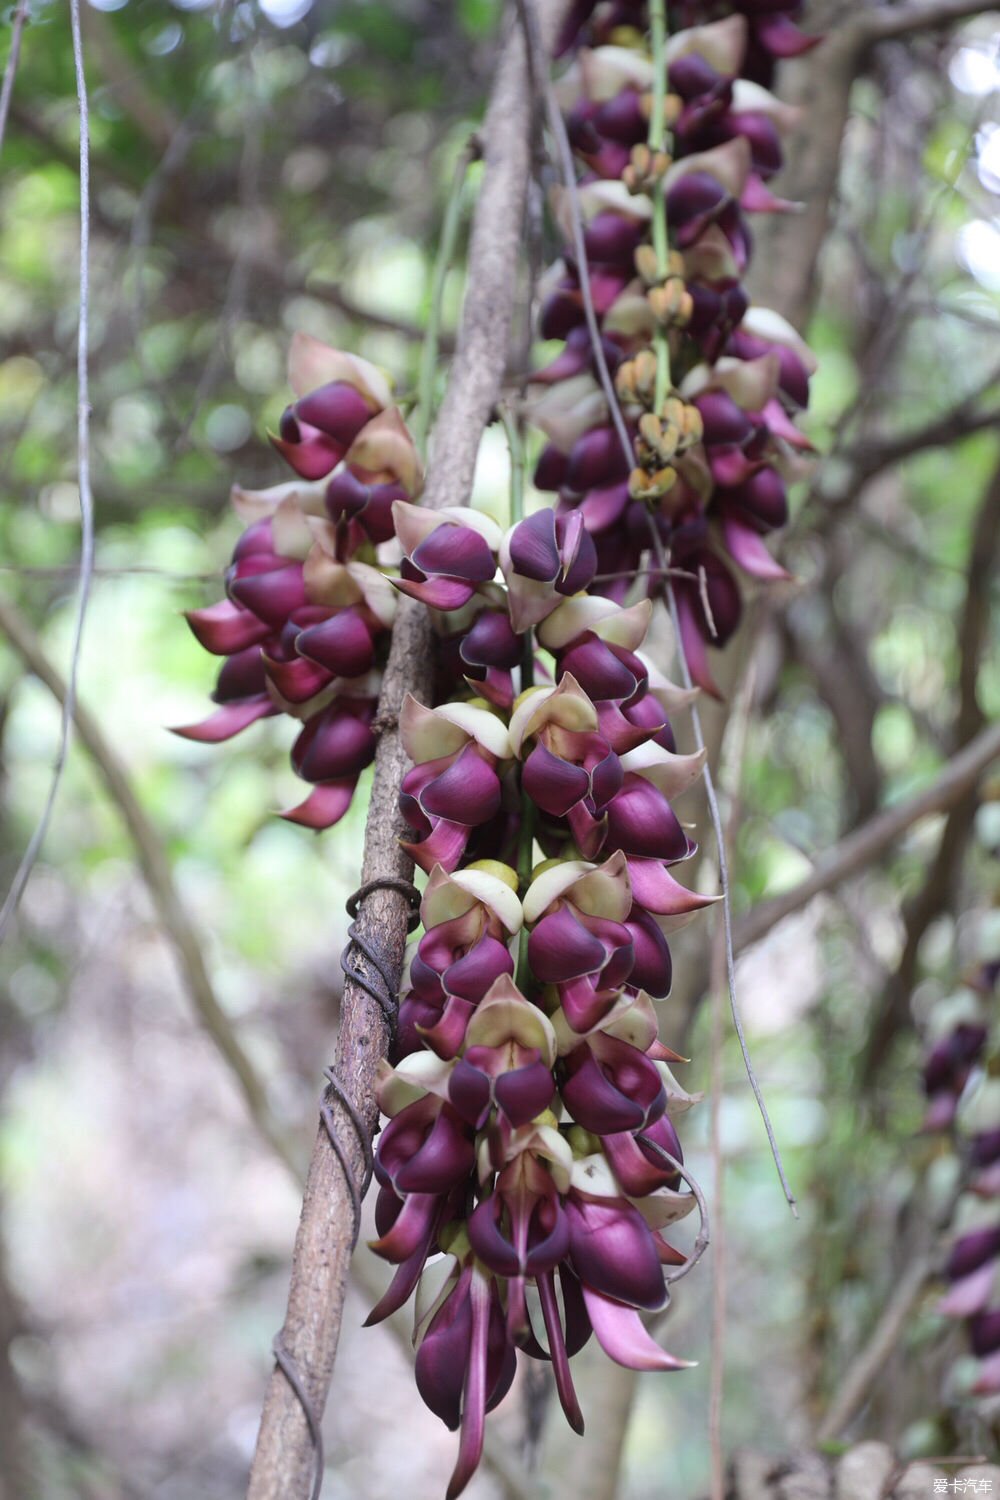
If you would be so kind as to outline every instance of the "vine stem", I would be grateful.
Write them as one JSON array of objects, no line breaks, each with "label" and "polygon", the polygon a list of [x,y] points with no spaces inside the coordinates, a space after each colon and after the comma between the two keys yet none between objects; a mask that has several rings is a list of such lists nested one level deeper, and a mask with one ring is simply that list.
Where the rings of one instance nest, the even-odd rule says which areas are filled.
[{"label": "vine stem", "polygon": [[0,943],[4,939],[37,860],[47,832],[67,760],[72,732],[82,640],[94,566],[94,510],[90,478],[89,437],[90,414],[88,352],[89,326],[89,241],[90,195],[89,110],[80,25],[80,0],[70,0],[71,31],[78,101],[80,221],[79,240],[79,305],[77,351],[77,444],[79,501],[81,521],[81,546],[78,589],[65,697],[63,702],[58,746],[45,802],[0,912]]},{"label": "vine stem", "polygon": [[[572,153],[564,122],[547,71],[530,0],[521,0],[521,9],[533,58],[533,69],[538,85],[544,92],[547,117],[555,139],[566,192],[575,255],[577,260],[584,314],[591,339],[594,362],[611,418],[629,469],[634,465],[633,447],[606,360],[589,283],[589,267]],[[794,1217],[798,1218],[797,1207],[786,1176],[774,1132],[750,1058],[738,1006],[733,951],[730,885],[721,818],[711,771],[706,762],[703,774],[706,794],[717,852],[722,901],[730,1008],[745,1067],[763,1121],[782,1189]],[[658,529],[647,511],[651,544],[664,579],[664,594],[675,633],[678,658],[685,687],[692,691],[693,683],[682,640],[676,602],[669,576],[669,562]],[[696,703],[690,705],[692,729],[698,751],[706,747]],[[661,49],[659,65],[662,70],[664,62]]]}]

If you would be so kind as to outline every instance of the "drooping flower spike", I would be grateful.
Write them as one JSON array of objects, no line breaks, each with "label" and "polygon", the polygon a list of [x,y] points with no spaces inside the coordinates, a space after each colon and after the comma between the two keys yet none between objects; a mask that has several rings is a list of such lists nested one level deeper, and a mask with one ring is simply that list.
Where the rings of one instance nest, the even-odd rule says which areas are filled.
[{"label": "drooping flower spike", "polygon": [[375,737],[372,728],[381,682],[381,670],[396,609],[395,591],[377,564],[377,547],[392,536],[391,507],[397,500],[416,498],[421,484],[419,460],[381,374],[367,362],[297,333],[289,354],[289,379],[298,399],[286,412],[274,445],[301,478],[257,493],[233,487],[232,505],[248,526],[237,543],[225,578],[227,599],[186,616],[195,636],[210,652],[225,658],[212,696],[220,707],[207,719],[175,731],[191,739],[214,742],[230,738],[259,719],[284,712],[301,726],[291,752],[293,769],[314,788],[306,800],[283,816],[317,830],[334,824],[347,812],[360,773],[374,757]]},{"label": "drooping flower spike", "polygon": [[[678,755],[669,717],[694,696],[667,680],[647,653],[655,581],[633,588],[654,525],[673,566],[682,642],[695,681],[713,690],[706,646],[722,646],[738,624],[742,597],[734,568],[763,580],[784,575],[761,540],[786,519],[786,486],[807,446],[793,422],[807,398],[812,356],[784,320],[751,305],[740,281],[752,251],[751,215],[787,208],[771,189],[793,115],[767,92],[771,59],[812,44],[793,27],[798,4],[738,6],[720,21],[717,6],[684,0],[665,57],[674,160],[647,148],[653,75],[642,0],[579,1],[565,25],[559,94],[578,161],[587,267],[568,250],[539,288],[539,334],[565,345],[533,380],[524,413],[546,434],[534,481],[556,501],[503,527],[468,505],[421,510],[419,462],[381,374],[364,361],[297,337],[289,369],[294,396],[271,442],[298,477],[269,491],[233,493],[248,528],[234,551],[224,602],[189,617],[198,639],[225,660],[216,689],[217,714],[182,733],[218,740],[279,711],[300,722],[292,764],[314,791],[289,817],[317,829],[341,818],[373,750],[380,671],[399,593],[427,607],[438,644],[434,698],[404,703],[399,736],[412,763],[399,793],[409,852],[427,878],[390,1058],[380,1068],[375,1249],[395,1270],[369,1321],[378,1322],[415,1296],[416,1379],[424,1401],[461,1438],[448,1500],[463,1489],[481,1457],[485,1416],[511,1386],[518,1356],[549,1361],[569,1425],[584,1430],[569,1363],[592,1335],[610,1358],[636,1370],[682,1369],[645,1329],[640,1313],[664,1306],[668,1279],[688,1262],[665,1235],[692,1208],[675,1121],[695,1101],[670,1070],[679,1059],[658,1040],[655,1005],[671,988],[670,932],[713,899],[687,890],[673,871],[695,851],[672,803],[700,776],[704,755]],[[586,287],[634,452],[626,457],[599,382],[585,316]],[[662,180],[672,241],[665,276],[651,242],[653,193]],[[656,332],[667,336],[676,386],[656,408]],[[556,192],[553,211],[569,242],[566,196]]]},{"label": "drooping flower spike", "polygon": [[[654,66],[646,45],[647,7],[640,4],[574,7],[563,40],[575,53],[556,86],[582,172],[576,195],[583,217],[589,289],[605,352],[635,451],[635,468],[626,464],[595,372],[584,321],[581,269],[570,249],[545,283],[538,325],[543,338],[566,340],[565,352],[539,372],[525,411],[549,438],[535,471],[535,484],[558,495],[557,516],[580,515],[597,548],[596,589],[620,601],[633,585],[654,528],[673,567],[682,641],[694,681],[715,692],[707,648],[724,646],[741,619],[740,573],[765,581],[787,577],[762,540],[787,518],[786,482],[798,474],[809,445],[795,426],[816,361],[784,318],[752,305],[740,284],[753,248],[748,216],[790,208],[767,185],[781,168],[781,134],[795,127],[798,113],[769,94],[767,56],[789,55],[815,42],[794,30],[792,5],[780,11],[746,4],[715,20],[697,2],[670,9],[677,31],[667,41],[665,118],[673,155],[654,160],[647,146]],[[666,275],[651,242],[652,186],[662,179],[671,244]],[[668,338],[675,387],[654,411],[657,361],[650,346],[658,330]],[[564,188],[555,197],[556,217],[571,240]],[[654,595],[663,585],[651,577],[645,588]]]}]

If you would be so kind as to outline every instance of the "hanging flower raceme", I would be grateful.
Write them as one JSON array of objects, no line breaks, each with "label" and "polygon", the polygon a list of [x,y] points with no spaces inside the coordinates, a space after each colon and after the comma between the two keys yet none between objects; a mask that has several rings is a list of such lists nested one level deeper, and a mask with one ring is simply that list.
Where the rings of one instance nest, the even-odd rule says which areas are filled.
[{"label": "hanging flower raceme", "polygon": [[[558,500],[504,528],[470,506],[421,510],[419,462],[383,379],[368,363],[298,337],[291,353],[293,400],[271,441],[298,477],[269,491],[233,493],[248,528],[235,549],[224,602],[189,617],[199,640],[225,660],[216,688],[217,714],[182,733],[218,740],[278,711],[300,722],[292,764],[315,789],[289,816],[314,828],[337,821],[373,752],[381,666],[399,592],[427,607],[436,637],[436,682],[428,704],[406,697],[399,735],[410,762],[398,801],[412,835],[404,845],[427,878],[389,1063],[380,1066],[375,1250],[395,1271],[369,1322],[389,1316],[415,1294],[416,1379],[425,1403],[461,1436],[448,1500],[462,1490],[481,1457],[485,1416],[512,1385],[518,1355],[548,1361],[570,1426],[584,1428],[569,1363],[592,1335],[610,1358],[632,1369],[675,1370],[684,1364],[654,1341],[640,1315],[665,1305],[669,1275],[686,1260],[666,1235],[691,1210],[675,1119],[695,1101],[670,1071],[678,1058],[658,1040],[655,1003],[671,989],[669,933],[713,899],[688,891],[674,872],[695,850],[672,804],[700,775],[705,754],[678,755],[669,717],[695,696],[667,680],[647,653],[653,598],[624,602],[655,528],[675,570],[683,646],[696,681],[711,687],[705,644],[722,645],[740,617],[740,590],[729,562],[762,579],[782,574],[760,540],[786,518],[785,484],[804,445],[792,420],[807,398],[812,356],[785,322],[750,306],[740,282],[753,246],[747,216],[786,206],[770,192],[790,114],[763,87],[767,56],[791,47],[792,4],[703,24],[699,8],[667,48],[666,124],[674,130],[673,158],[647,146],[655,67],[645,48],[646,6],[626,0],[598,7],[582,0],[567,24],[565,45],[576,49],[559,86],[582,176],[579,187],[587,265],[568,250],[541,288],[540,333],[565,345],[533,383],[526,411],[547,436],[534,481]],[[632,449],[624,453],[586,328],[586,289]],[[651,241],[654,206],[664,197],[672,240],[665,271]],[[675,384],[660,401],[656,339],[668,338]],[[568,200],[556,194],[556,214],[570,244]]]},{"label": "hanging flower raceme", "polygon": [[330,349],[305,335],[294,336],[288,372],[298,400],[286,410],[273,443],[301,477],[260,492],[233,488],[233,506],[248,526],[238,542],[225,578],[227,598],[210,608],[190,611],[186,617],[199,642],[214,654],[225,657],[212,697],[220,706],[208,719],[176,731],[189,738],[212,742],[228,739],[260,718],[284,712],[302,725],[291,752],[293,769],[315,788],[303,803],[283,816],[317,829],[332,825],[348,810],[359,774],[375,755],[374,719],[385,652],[396,608],[395,592],[378,563],[376,548],[392,537],[392,504],[419,494],[421,467],[382,375],[364,360]]},{"label": "hanging flower raceme", "polygon": [[[592,581],[593,553],[580,520],[543,511],[503,532],[465,507],[429,514],[399,503],[394,510],[404,556],[398,588],[427,604],[444,648],[464,645],[482,621],[502,617],[517,648],[490,683],[495,692],[426,707],[408,696],[400,717],[400,739],[414,764],[401,783],[400,807],[415,836],[406,846],[428,876],[392,1057],[379,1076],[379,1103],[389,1121],[378,1142],[377,1252],[397,1268],[370,1321],[385,1317],[416,1291],[417,1379],[423,1399],[462,1436],[449,1494],[457,1495],[479,1460],[485,1414],[509,1387],[516,1355],[551,1360],[561,1404],[573,1428],[583,1428],[568,1361],[592,1333],[610,1357],[636,1369],[676,1369],[683,1363],[659,1349],[639,1315],[665,1301],[664,1269],[685,1261],[662,1232],[694,1202],[681,1188],[681,1149],[671,1117],[694,1102],[669,1071],[675,1056],[659,1043],[653,1001],[670,990],[669,930],[706,904],[670,872],[694,851],[670,803],[700,772],[704,755],[676,755],[667,712],[689,700],[641,654],[652,612],[649,600],[629,608],[578,591]],[[475,691],[483,682],[467,670],[450,681],[451,692]],[[532,685],[530,667],[551,663],[553,683]]]},{"label": "hanging flower raceme", "polygon": [[954,1398],[994,1397],[1000,1393],[1000,1080],[994,1075],[998,1056],[994,1019],[1000,962],[981,964],[954,996],[937,1004],[931,1018],[938,1035],[930,1048],[924,1068],[924,1086],[928,1099],[924,1130],[955,1129],[961,1167],[961,1190],[954,1214],[951,1244],[942,1271],[948,1285],[937,1311],[965,1321],[974,1366],[967,1372],[956,1370],[950,1382]]},{"label": "hanging flower raceme", "polygon": [[[617,601],[625,597],[650,550],[651,525],[672,565],[682,641],[694,681],[715,692],[706,646],[724,646],[741,618],[740,572],[762,581],[787,577],[762,541],[787,518],[786,482],[800,473],[809,445],[794,424],[806,402],[814,358],[788,322],[766,309],[751,306],[741,284],[753,248],[747,215],[789,208],[768,186],[782,163],[781,136],[796,124],[797,113],[768,92],[772,60],[814,44],[792,24],[797,7],[742,6],[722,18],[693,2],[670,10],[676,30],[665,45],[665,125],[670,133],[670,155],[648,147],[655,65],[646,44],[647,6],[573,7],[561,48],[574,54],[556,86],[572,145],[583,170],[574,194],[584,221],[585,271],[570,248],[542,282],[539,319],[541,337],[566,341],[564,352],[536,374],[525,413],[549,438],[534,473],[537,487],[558,493],[557,517],[579,514],[596,547],[596,589]],[[585,324],[584,274],[635,457],[632,468],[625,459],[598,380]],[[661,182],[671,245],[665,268],[651,240],[654,188]],[[675,385],[656,411],[657,360],[650,345],[659,334],[667,339]],[[571,245],[571,221],[564,187],[553,194],[556,217]],[[651,577],[645,591],[655,595],[663,583]]]}]

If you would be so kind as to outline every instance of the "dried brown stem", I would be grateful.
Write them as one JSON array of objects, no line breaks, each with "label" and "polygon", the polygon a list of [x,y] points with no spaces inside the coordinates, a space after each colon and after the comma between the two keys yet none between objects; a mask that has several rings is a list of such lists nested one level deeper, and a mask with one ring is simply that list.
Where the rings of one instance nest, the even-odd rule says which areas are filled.
[{"label": "dried brown stem", "polygon": [[[90,755],[129,832],[140,869],[163,928],[174,947],[191,1000],[208,1035],[236,1077],[250,1113],[262,1136],[297,1178],[301,1179],[301,1166],[295,1148],[270,1111],[264,1085],[239,1041],[216,995],[204,959],[201,943],[176,887],[160,837],[136,796],[128,771],[104,735],[95,717],[78,701],[74,701],[72,720],[78,739]],[[0,596],[0,628],[31,672],[47,687],[59,704],[64,705],[68,686],[48,657],[38,636],[11,603]]]},{"label": "dried brown stem", "polygon": [[[504,45],[483,130],[485,168],[469,244],[470,276],[452,375],[433,431],[423,504],[433,508],[465,502],[471,489],[480,436],[499,393],[510,327],[526,187],[531,163],[531,96],[524,48],[519,29],[512,28]],[[351,1250],[352,1211],[349,1185],[324,1129],[319,1129],[313,1153],[294,1254],[287,1313],[281,1339],[315,1413],[325,1405],[339,1337]],[[404,829],[397,807],[398,788],[407,763],[396,726],[405,692],[427,693],[430,678],[431,640],[426,610],[405,598],[400,603],[379,708],[380,738],[366,831],[362,882],[386,876],[408,878],[413,869],[398,840]],[[314,1452],[303,1407],[282,1372],[275,1369],[269,1382],[247,1500],[297,1500],[309,1494]],[[389,1040],[386,1021],[377,1005],[356,983],[345,984],[335,1071],[370,1133],[376,1125],[375,1070]],[[363,901],[358,921],[359,934],[379,953],[389,974],[400,975],[409,907],[403,894],[380,888]],[[324,1099],[338,1127],[351,1168],[360,1181],[363,1165],[361,1145],[345,1111],[330,1090]]]},{"label": "dried brown stem", "polygon": [[947,811],[977,783],[983,771],[1000,756],[1000,723],[989,726],[950,760],[937,778],[924,791],[881,812],[838,843],[803,881],[780,895],[753,908],[735,924],[735,947],[740,951],[765,936],[781,920],[808,905],[811,900],[875,863],[911,826],[929,814]]}]

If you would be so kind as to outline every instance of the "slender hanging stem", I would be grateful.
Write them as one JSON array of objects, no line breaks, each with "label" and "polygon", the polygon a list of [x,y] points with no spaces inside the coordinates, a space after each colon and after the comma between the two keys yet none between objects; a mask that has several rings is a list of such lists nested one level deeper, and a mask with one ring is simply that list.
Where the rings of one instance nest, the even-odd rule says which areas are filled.
[{"label": "slender hanging stem", "polygon": [[446,205],[441,234],[433,269],[429,312],[421,350],[417,387],[417,404],[411,423],[412,434],[418,450],[426,457],[426,447],[434,406],[434,382],[438,355],[445,283],[454,258],[463,202],[466,179],[469,167],[480,155],[479,139],[474,136],[467,142],[457,161]]},{"label": "slender hanging stem", "polygon": [[[654,65],[654,76],[648,142],[651,151],[661,153],[668,149],[665,115],[666,85],[666,63],[665,54],[667,28],[665,0],[650,0],[651,47]],[[669,268],[669,244],[664,181],[658,177],[652,193],[652,239],[659,277],[666,278]],[[654,333],[654,348],[657,360],[654,405],[654,411],[659,415],[671,384],[669,339],[666,330],[657,322]]]},{"label": "slender hanging stem", "polygon": [[[511,476],[510,487],[510,512],[512,525],[520,522],[524,515],[524,448],[519,418],[514,417],[507,405],[500,405],[499,412],[509,447]],[[518,890],[523,895],[529,885],[532,871],[536,812],[533,801],[521,790],[521,817],[517,855]],[[534,632],[530,629],[524,633],[521,669],[521,691],[534,684]],[[522,926],[519,939],[516,982],[522,993],[527,993],[525,986],[532,984],[527,950],[528,930]]]}]

